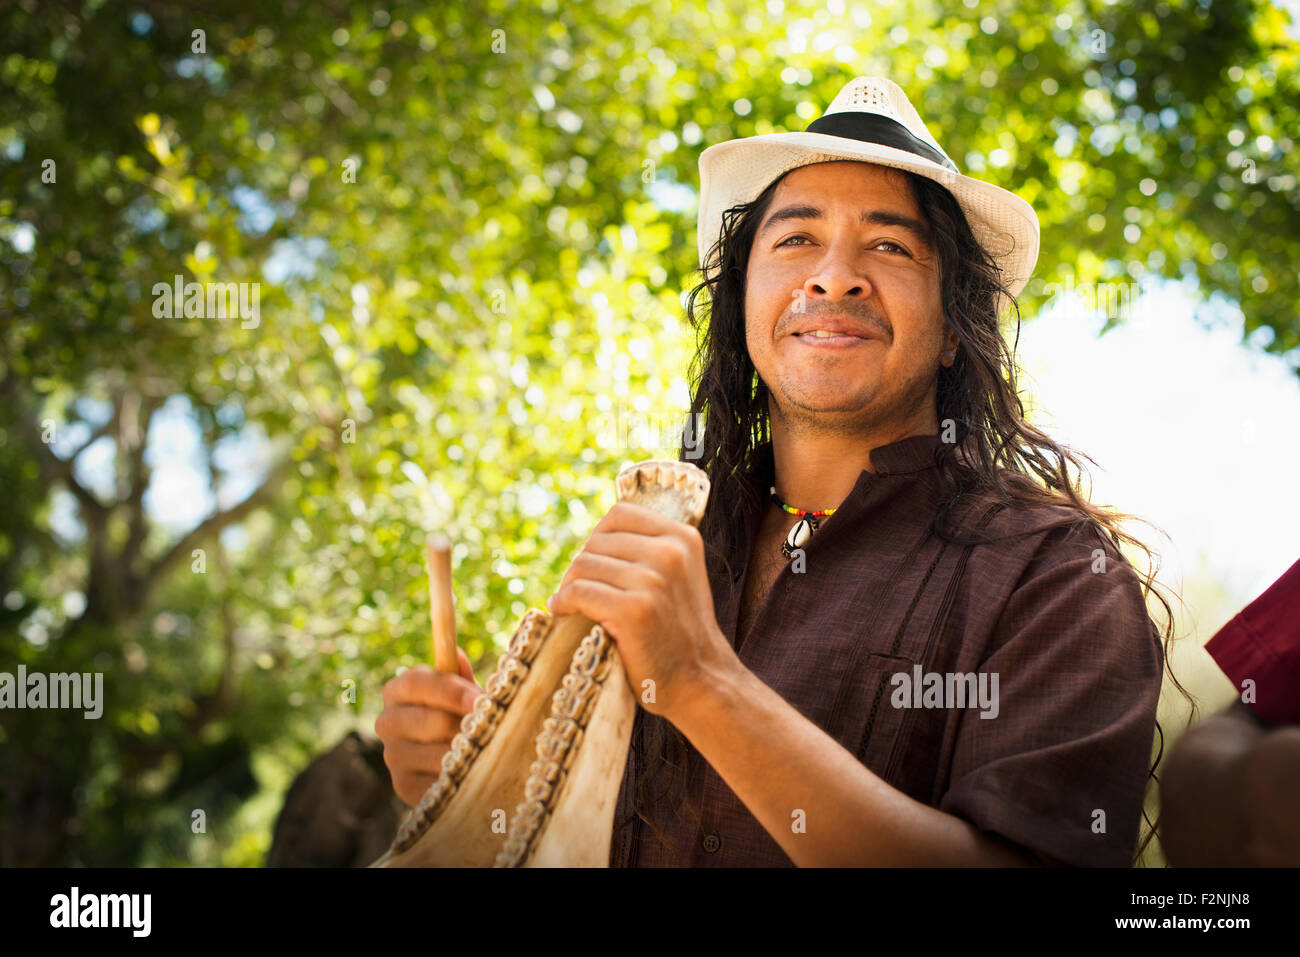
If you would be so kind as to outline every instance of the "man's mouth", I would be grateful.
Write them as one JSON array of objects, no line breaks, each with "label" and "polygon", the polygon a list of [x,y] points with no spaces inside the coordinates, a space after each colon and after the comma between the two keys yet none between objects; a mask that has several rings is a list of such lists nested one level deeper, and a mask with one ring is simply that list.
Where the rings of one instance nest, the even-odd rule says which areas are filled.
[{"label": "man's mouth", "polygon": [[854,334],[842,331],[818,330],[811,330],[805,332],[793,334],[803,345],[817,349],[836,348],[851,348],[877,341],[874,337]]},{"label": "man's mouth", "polygon": [[795,333],[795,335],[800,337],[827,338],[867,338],[848,333],[823,330],[816,330],[800,333]]}]

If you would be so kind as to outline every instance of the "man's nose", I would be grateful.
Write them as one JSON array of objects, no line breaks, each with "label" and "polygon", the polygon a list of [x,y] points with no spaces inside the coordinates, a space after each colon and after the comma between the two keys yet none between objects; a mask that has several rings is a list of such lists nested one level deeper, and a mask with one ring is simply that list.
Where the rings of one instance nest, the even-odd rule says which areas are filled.
[{"label": "man's nose", "polygon": [[871,283],[846,254],[831,251],[826,255],[806,281],[803,288],[808,298],[828,298],[833,301],[848,298],[866,299],[870,297],[872,290]]}]

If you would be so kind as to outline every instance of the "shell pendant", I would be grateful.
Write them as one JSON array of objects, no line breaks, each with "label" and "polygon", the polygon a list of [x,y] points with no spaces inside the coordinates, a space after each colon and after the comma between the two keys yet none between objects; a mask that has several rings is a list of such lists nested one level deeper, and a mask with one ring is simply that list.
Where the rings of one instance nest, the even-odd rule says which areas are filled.
[{"label": "shell pendant", "polygon": [[817,519],[811,515],[804,515],[790,530],[782,546],[782,552],[789,559],[793,557],[794,550],[802,548],[818,525]]}]

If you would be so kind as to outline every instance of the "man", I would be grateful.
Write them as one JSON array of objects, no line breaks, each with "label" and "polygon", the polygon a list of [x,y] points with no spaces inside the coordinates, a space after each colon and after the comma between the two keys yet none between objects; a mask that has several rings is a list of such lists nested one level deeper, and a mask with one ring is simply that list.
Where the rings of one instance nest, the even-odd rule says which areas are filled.
[{"label": "man", "polygon": [[[611,865],[1129,864],[1134,854],[1163,659],[1136,574],[1119,552],[1116,520],[1077,497],[1067,470],[1071,456],[1025,421],[996,317],[1028,279],[1037,253],[1039,227],[1029,205],[1001,189],[961,176],[895,83],[858,77],[807,132],[754,137],[714,146],[701,156],[700,251],[706,277],[690,302],[707,286],[712,304],[692,410],[704,414],[703,458],[713,489],[700,531],[622,502],[602,518],[547,606],[555,615],[580,612],[606,626],[641,702],[619,803]],[[409,671],[386,687],[385,757],[410,804],[431,778],[445,734],[473,694],[470,688]],[[435,723],[411,711],[436,697],[447,711]]]}]

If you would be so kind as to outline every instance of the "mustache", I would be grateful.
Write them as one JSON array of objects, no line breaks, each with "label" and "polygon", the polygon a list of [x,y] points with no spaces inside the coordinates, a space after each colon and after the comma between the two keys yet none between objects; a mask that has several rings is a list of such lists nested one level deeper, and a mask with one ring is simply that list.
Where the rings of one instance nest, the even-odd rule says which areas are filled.
[{"label": "mustache", "polygon": [[825,301],[808,305],[800,312],[791,311],[784,314],[777,324],[774,334],[779,335],[784,334],[793,326],[801,323],[810,317],[824,315],[847,316],[867,327],[888,341],[892,341],[892,327],[887,318],[865,303],[859,302],[830,303]]}]

